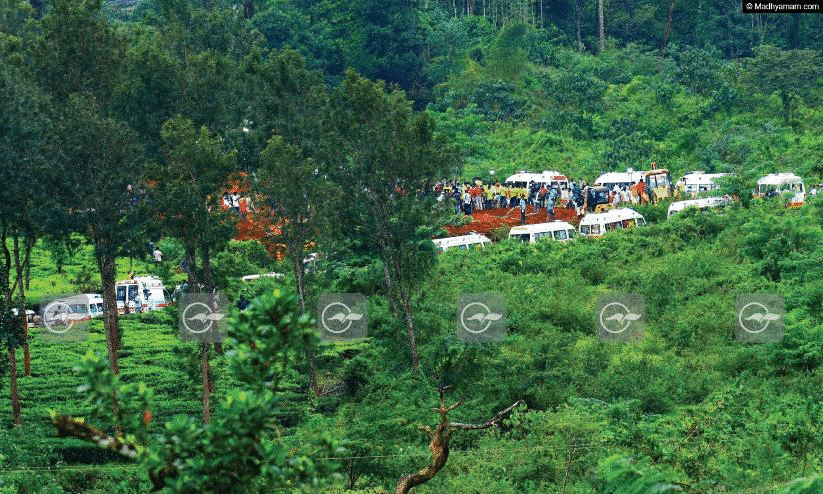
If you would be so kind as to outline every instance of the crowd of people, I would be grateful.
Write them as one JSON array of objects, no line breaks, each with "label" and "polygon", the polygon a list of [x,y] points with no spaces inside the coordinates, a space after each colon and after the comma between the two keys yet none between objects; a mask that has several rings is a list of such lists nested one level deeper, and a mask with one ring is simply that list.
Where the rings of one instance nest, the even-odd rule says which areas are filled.
[{"label": "crowd of people", "polygon": [[[584,181],[569,180],[567,185],[563,183],[549,185],[538,183],[531,183],[524,188],[495,182],[490,184],[477,179],[472,182],[439,181],[433,189],[440,200],[452,200],[456,212],[470,215],[475,211],[503,208],[520,208],[524,222],[526,206],[533,206],[535,214],[544,209],[548,218],[553,220],[555,207],[575,209],[578,218],[585,213],[587,190],[590,186]],[[629,185],[615,185],[610,188],[601,188],[598,192],[603,195],[595,200],[596,204],[588,204],[592,208],[598,204],[608,204],[607,208],[616,208],[628,205],[635,205],[654,202],[653,191],[649,190],[643,180]]]},{"label": "crowd of people", "polygon": [[252,212],[254,211],[254,206],[250,196],[241,195],[237,190],[230,192],[225,190],[222,195],[222,203],[223,207],[231,212],[236,214]]},{"label": "crowd of people", "polygon": [[525,223],[525,214],[527,206],[533,206],[535,214],[544,209],[548,219],[553,219],[555,207],[565,207],[577,209],[577,214],[582,215],[584,201],[583,190],[586,186],[585,182],[578,183],[573,180],[569,182],[569,186],[548,186],[543,184],[533,183],[526,187],[517,187],[496,182],[492,184],[484,183],[480,179],[473,182],[441,181],[435,185],[435,192],[440,200],[452,200],[456,212],[470,215],[475,211],[505,208],[519,208],[521,212],[521,218]]}]

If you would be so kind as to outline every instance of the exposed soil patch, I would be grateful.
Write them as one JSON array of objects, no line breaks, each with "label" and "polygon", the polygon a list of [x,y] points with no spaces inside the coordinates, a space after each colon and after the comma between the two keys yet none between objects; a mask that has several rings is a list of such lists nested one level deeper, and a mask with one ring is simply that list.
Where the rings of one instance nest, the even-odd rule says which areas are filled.
[{"label": "exposed soil patch", "polygon": [[[502,208],[472,212],[472,222],[458,226],[446,226],[450,236],[464,235],[473,232],[487,235],[504,226],[513,227],[521,224],[521,217],[519,207],[513,208]],[[554,211],[554,220],[566,221],[576,226],[579,222],[574,209],[556,207]],[[544,223],[553,219],[546,216],[545,209],[541,209],[536,214],[532,206],[527,206],[526,215],[526,224]]]}]

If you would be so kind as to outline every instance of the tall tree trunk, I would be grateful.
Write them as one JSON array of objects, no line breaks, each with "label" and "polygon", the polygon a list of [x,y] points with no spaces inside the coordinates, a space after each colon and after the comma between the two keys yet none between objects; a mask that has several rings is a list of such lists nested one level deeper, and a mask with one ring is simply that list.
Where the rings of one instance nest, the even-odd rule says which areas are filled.
[{"label": "tall tree trunk", "polygon": [[[210,253],[210,247],[204,243],[201,247],[202,255],[203,277],[203,283],[209,293],[214,293],[215,285],[211,268]],[[214,341],[215,352],[219,355],[223,355],[222,341]]]},{"label": "tall tree trunk", "polygon": [[121,339],[118,314],[116,302],[116,271],[115,258],[113,247],[105,245],[99,248],[98,260],[103,288],[104,316],[104,325],[108,350],[109,361],[113,374],[119,374],[118,354],[117,353],[121,346]]},{"label": "tall tree trunk", "polygon": [[574,3],[575,8],[576,26],[576,36],[578,52],[583,52],[585,46],[582,41],[581,28],[581,17],[582,17],[580,4],[580,0],[575,0]]},{"label": "tall tree trunk", "polygon": [[203,342],[201,346],[202,350],[201,365],[201,374],[203,389],[203,411],[204,423],[208,424],[210,421],[210,393],[211,389],[210,380],[209,349],[209,342]]},{"label": "tall tree trunk", "polygon": [[[289,240],[288,245],[289,254],[292,261],[292,267],[295,278],[299,305],[299,311],[302,316],[306,311],[306,299],[305,268],[303,264],[304,252],[302,239],[303,235],[297,234],[295,238]],[[306,346],[305,350],[308,367],[309,381],[309,387],[316,396],[321,395],[317,379],[315,354],[314,349]],[[298,214],[294,221],[299,222],[292,228],[301,228],[302,220],[302,216]]]},{"label": "tall tree trunk", "polygon": [[200,291],[197,286],[197,280],[195,275],[196,271],[196,252],[194,247],[186,246],[186,255],[188,282],[190,286],[190,292],[198,292]]},{"label": "tall tree trunk", "polygon": [[544,14],[544,0],[540,0],[540,27],[543,28],[545,27]]},{"label": "tall tree trunk", "polygon": [[383,262],[383,267],[384,281],[386,286],[388,298],[389,299],[393,316],[397,317],[400,313],[399,308],[397,304],[396,297],[392,280],[390,269],[387,262]]},{"label": "tall tree trunk", "polygon": [[25,286],[26,290],[30,289],[31,269],[31,253],[34,246],[36,242],[36,238],[31,234],[27,239],[25,258]]},{"label": "tall tree trunk", "polygon": [[673,13],[675,6],[676,0],[671,0],[668,16],[668,19],[664,31],[664,35],[662,43],[659,52],[659,56],[661,59],[664,58],[667,45],[669,40],[671,27],[673,19]]},{"label": "tall tree trunk", "polygon": [[203,278],[203,282],[208,292],[213,292],[215,286],[211,269],[210,258],[210,248],[205,244],[201,245],[202,260]]},{"label": "tall tree trunk", "polygon": [[599,48],[601,54],[605,51],[605,38],[603,0],[598,0],[598,26]]},{"label": "tall tree trunk", "polygon": [[419,367],[419,357],[417,349],[415,334],[409,297],[403,285],[403,276],[398,255],[391,244],[391,237],[388,228],[390,215],[386,208],[385,204],[381,203],[377,205],[377,215],[379,219],[378,243],[384,265],[388,265],[391,276],[387,281],[393,285],[394,289],[388,296],[393,297],[396,292],[403,312],[403,319],[407,334],[409,350],[411,355],[413,373],[417,374]]},{"label": "tall tree trunk", "polygon": [[25,289],[23,263],[21,261],[20,254],[19,237],[16,232],[13,237],[13,244],[16,279],[15,283],[18,289],[18,317],[20,318],[23,330],[24,340],[23,338],[24,361],[24,376],[31,376],[31,361],[28,337],[28,318],[26,313],[25,296]]},{"label": "tall tree trunk", "polygon": [[10,376],[10,395],[12,406],[14,426],[17,426],[22,424],[20,399],[19,398],[18,387],[17,364],[16,360],[15,349],[13,345],[9,344],[8,347],[9,372]]},{"label": "tall tree trunk", "polygon": [[[12,404],[13,418],[14,424],[18,425],[22,424],[20,404],[18,389],[18,382],[14,335],[11,332],[12,328],[6,328],[10,332],[5,335],[8,339],[2,343],[7,344],[9,366],[10,384],[10,396]],[[12,305],[12,296],[9,278],[12,263],[7,241],[7,227],[4,220],[2,227],[2,233],[0,233],[0,241],[2,244],[4,262],[0,269],[0,289],[2,292],[5,304]]]},{"label": "tall tree trunk", "polygon": [[398,258],[394,255],[394,262],[395,282],[403,311],[403,317],[404,323],[407,333],[408,343],[412,361],[412,369],[414,374],[417,374],[419,367],[419,356],[416,343],[415,331],[413,323],[412,314],[409,295],[403,285],[400,263]]},{"label": "tall tree trunk", "polygon": [[249,20],[253,18],[256,12],[256,9],[253,0],[244,0],[244,15],[247,20]]}]

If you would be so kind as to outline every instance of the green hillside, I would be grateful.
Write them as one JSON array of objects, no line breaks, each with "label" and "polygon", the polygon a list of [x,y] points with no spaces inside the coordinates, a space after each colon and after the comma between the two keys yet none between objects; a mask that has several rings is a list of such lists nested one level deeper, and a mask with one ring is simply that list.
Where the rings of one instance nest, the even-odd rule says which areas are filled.
[{"label": "green hillside", "polygon": [[[53,0],[0,2],[0,288],[0,494],[77,492],[292,493],[804,493],[823,492],[823,325],[823,201],[809,192],[823,181],[822,16],[810,14],[745,13],[737,2],[483,0],[255,0],[114,2]],[[667,217],[667,203],[638,205],[649,225],[566,242],[516,243],[503,227],[494,231],[495,242],[481,249],[436,252],[431,239],[469,221],[433,193],[439,181],[500,180],[519,170],[554,170],[591,184],[604,171],[647,170],[653,163],[677,177],[694,170],[729,173],[718,192],[736,197],[730,207]],[[54,344],[40,328],[26,335],[12,309],[39,308],[53,297],[86,292],[109,293],[130,273],[159,275],[171,293],[178,284],[211,297],[198,302],[210,312],[182,319],[228,325],[221,345],[180,341],[178,305],[156,312],[93,319],[83,341]],[[794,172],[806,181],[806,204],[799,208],[751,197],[757,178],[772,172]],[[330,321],[368,331],[366,336],[319,344],[317,336]],[[492,341],[465,342],[467,303],[486,308],[472,315]],[[25,342],[31,354],[31,375],[25,375]],[[625,309],[604,316],[608,301]],[[243,275],[277,273],[249,283]],[[213,312],[223,294],[228,310]],[[331,305],[347,309],[324,317]]]}]

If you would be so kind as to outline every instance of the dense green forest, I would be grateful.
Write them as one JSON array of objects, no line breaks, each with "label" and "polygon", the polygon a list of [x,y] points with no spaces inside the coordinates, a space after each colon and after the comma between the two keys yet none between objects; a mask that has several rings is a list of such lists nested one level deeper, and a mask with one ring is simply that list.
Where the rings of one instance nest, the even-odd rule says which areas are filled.
[{"label": "dense green forest", "polygon": [[[527,0],[333,0],[76,2],[0,0],[0,246],[0,342],[0,492],[407,492],[404,487],[418,493],[823,492],[821,428],[823,201],[811,197],[801,209],[749,198],[756,178],[769,172],[794,171],[810,185],[823,181],[823,111],[820,104],[823,16],[742,14],[739,2]],[[436,180],[551,169],[591,182],[603,171],[646,168],[653,161],[679,175],[692,169],[735,174],[723,187],[741,201],[719,212],[688,212],[666,221],[666,204],[640,206],[650,226],[567,243],[502,241],[481,250],[435,253],[430,239],[461,218],[426,192]],[[250,305],[231,314],[228,339],[220,346],[179,341],[177,309],[117,316],[113,284],[131,271],[157,273],[170,288],[181,281]],[[88,325],[84,341],[57,345],[24,331],[23,310],[70,291],[103,292],[107,316]],[[362,293],[368,300],[368,339],[320,344],[313,313],[323,293]],[[735,299],[749,293],[773,293],[785,299],[784,337],[775,343],[747,344],[735,340]],[[467,345],[456,336],[458,302],[463,294],[499,294],[506,300],[506,336],[495,342]],[[596,302],[610,293],[635,293],[645,298],[645,333],[634,342],[603,342],[595,333]],[[220,208],[220,193],[233,187],[241,176],[286,256],[277,261],[261,242],[232,240],[238,216]],[[147,242],[163,248],[164,264],[148,263]],[[246,284],[240,276],[269,271],[284,276]],[[301,261],[313,250],[321,256],[308,267]]]}]

